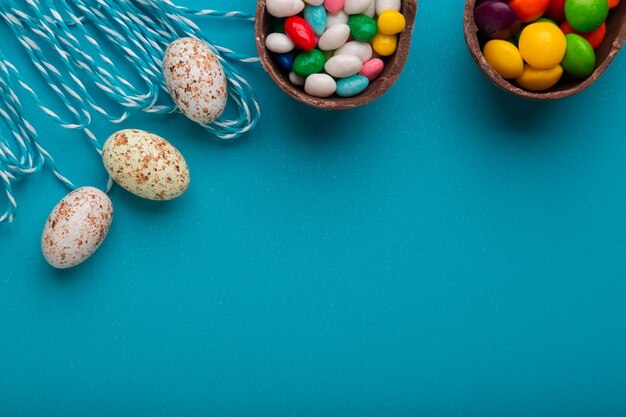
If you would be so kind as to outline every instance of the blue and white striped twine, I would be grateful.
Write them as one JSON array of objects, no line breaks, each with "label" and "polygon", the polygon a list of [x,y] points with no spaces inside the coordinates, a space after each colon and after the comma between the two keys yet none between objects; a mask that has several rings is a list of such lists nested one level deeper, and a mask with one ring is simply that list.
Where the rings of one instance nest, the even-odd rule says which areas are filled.
[{"label": "blue and white striped twine", "polygon": [[[162,75],[161,64],[167,46],[178,38],[188,36],[203,39],[217,56],[228,79],[230,100],[236,107],[236,119],[225,116],[203,127],[218,138],[226,140],[235,138],[251,130],[260,118],[260,109],[250,85],[235,69],[235,64],[258,63],[258,58],[244,56],[226,48],[217,46],[202,34],[199,28],[190,18],[203,16],[254,21],[253,16],[240,12],[221,12],[214,10],[196,10],[177,5],[171,0],[0,0],[0,16],[8,24],[50,91],[36,91],[25,82],[19,71],[0,50],[0,115],[10,134],[5,136],[0,132],[0,181],[5,191],[6,208],[0,212],[0,222],[12,221],[17,207],[13,191],[14,184],[26,175],[39,172],[46,164],[58,179],[70,189],[76,187],[57,170],[53,158],[39,143],[37,131],[25,116],[18,89],[33,100],[40,110],[64,128],[84,131],[99,154],[102,146],[89,128],[94,113],[116,124],[124,121],[134,109],[162,115],[178,111],[165,87]],[[96,39],[106,39],[119,55],[128,61],[143,81],[143,85],[132,84],[100,46]],[[53,109],[42,97],[55,97],[63,103],[62,110]],[[113,182],[109,177],[108,190]],[[98,92],[99,101],[94,96],[94,92]]]}]

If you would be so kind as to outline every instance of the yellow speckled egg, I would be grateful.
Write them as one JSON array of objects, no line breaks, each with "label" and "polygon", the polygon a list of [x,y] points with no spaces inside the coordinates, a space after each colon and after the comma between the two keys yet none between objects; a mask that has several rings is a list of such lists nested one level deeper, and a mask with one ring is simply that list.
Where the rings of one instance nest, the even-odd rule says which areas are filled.
[{"label": "yellow speckled egg", "polygon": [[151,200],[168,200],[178,197],[186,191],[190,182],[190,174],[187,164],[180,152],[172,145],[163,138],[145,131],[133,129],[118,131],[107,139],[103,147],[102,155],[104,164],[106,169],[116,183],[133,194]]},{"label": "yellow speckled egg", "polygon": [[521,76],[524,70],[524,63],[521,55],[517,47],[508,41],[502,40],[491,40],[485,44],[483,51],[484,56],[487,61],[500,76],[506,79],[512,79]]},{"label": "yellow speckled egg", "polygon": [[522,87],[530,91],[541,91],[546,90],[556,85],[563,75],[563,70],[562,66],[558,65],[550,69],[540,69],[534,68],[527,64],[526,63],[523,74],[516,79],[516,82]]},{"label": "yellow speckled egg", "polygon": [[85,261],[98,249],[104,240],[111,226],[113,215],[113,209],[111,201],[105,193],[92,187],[83,187],[72,192],[63,198],[54,208],[47,219],[41,238],[41,248],[45,259],[51,266],[61,269],[71,268]]},{"label": "yellow speckled egg", "polygon": [[179,39],[170,44],[165,53],[163,61],[163,73],[166,86],[177,106],[188,118],[202,124],[210,123],[221,116],[226,106],[227,100],[227,80],[222,67],[218,59],[207,44],[199,39],[187,37]]}]

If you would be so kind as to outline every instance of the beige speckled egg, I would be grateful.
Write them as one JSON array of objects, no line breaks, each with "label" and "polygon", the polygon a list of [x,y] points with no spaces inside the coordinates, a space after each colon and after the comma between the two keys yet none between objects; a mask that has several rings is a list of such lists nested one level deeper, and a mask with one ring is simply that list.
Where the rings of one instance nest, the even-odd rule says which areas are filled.
[{"label": "beige speckled egg", "polygon": [[41,243],[42,252],[47,262],[55,268],[64,269],[73,267],[81,263],[91,256],[99,247],[108,233],[113,217],[113,209],[111,201],[105,193],[93,187],[82,187],[70,193],[57,204],[48,217],[42,234]]},{"label": "beige speckled egg", "polygon": [[103,162],[106,169],[116,183],[133,194],[151,200],[170,200],[181,195],[187,190],[190,180],[190,174],[187,164],[180,152],[172,145],[163,138],[145,131],[133,129],[118,131],[108,138],[103,147]]},{"label": "beige speckled egg", "polygon": [[207,44],[199,39],[187,37],[179,39],[170,44],[165,53],[163,61],[163,70],[165,83],[174,101],[181,111],[190,119],[199,123],[209,123],[220,117],[226,107],[227,99],[227,80],[220,63]]}]

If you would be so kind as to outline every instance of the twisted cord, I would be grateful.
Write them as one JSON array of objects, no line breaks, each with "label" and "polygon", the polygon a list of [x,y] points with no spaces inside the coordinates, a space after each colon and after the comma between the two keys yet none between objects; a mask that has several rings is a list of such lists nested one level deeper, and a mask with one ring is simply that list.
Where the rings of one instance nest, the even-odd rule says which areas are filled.
[{"label": "twisted cord", "polygon": [[[21,77],[17,68],[0,52],[0,117],[11,134],[3,135],[0,130],[0,179],[8,205],[0,215],[0,221],[12,221],[17,205],[13,191],[14,184],[25,175],[40,171],[46,163],[58,179],[71,190],[75,186],[57,170],[53,158],[38,141],[37,132],[25,117],[17,92],[18,88],[34,101],[40,110],[63,128],[83,131],[99,154],[103,152],[96,136],[89,128],[95,113],[115,124],[124,121],[133,110],[161,114],[174,113],[177,109],[166,89],[162,75],[162,62],[167,45],[181,37],[190,36],[206,42],[221,64],[228,80],[228,93],[235,112],[227,112],[219,119],[202,127],[224,141],[235,138],[254,128],[260,116],[260,108],[249,83],[236,71],[236,65],[258,63],[258,58],[239,54],[227,48],[216,45],[201,33],[200,28],[189,18],[202,16],[253,21],[254,17],[245,13],[194,9],[178,6],[171,0],[120,0],[113,2],[102,0],[1,0],[0,5],[0,18],[6,22],[28,56],[47,91],[36,91]],[[115,59],[101,45],[103,40],[117,54]],[[120,66],[116,59],[120,58],[129,65]],[[107,190],[113,185],[109,176]]]}]

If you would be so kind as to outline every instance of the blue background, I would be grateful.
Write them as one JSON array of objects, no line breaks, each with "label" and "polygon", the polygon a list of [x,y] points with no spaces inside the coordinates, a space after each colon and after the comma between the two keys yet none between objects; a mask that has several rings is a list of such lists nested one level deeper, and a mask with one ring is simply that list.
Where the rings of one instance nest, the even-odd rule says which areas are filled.
[{"label": "blue background", "polygon": [[[48,171],[28,178],[16,186],[20,208],[15,223],[0,226],[0,415],[5,416],[419,416],[623,416],[626,412],[626,98],[623,79],[626,57],[622,54],[596,86],[575,97],[555,103],[525,102],[500,92],[481,76],[465,49],[462,32],[462,1],[424,1],[420,8],[410,60],[401,78],[387,95],[367,107],[339,113],[322,112],[291,101],[257,65],[244,70],[259,96],[264,115],[256,131],[233,143],[219,143],[181,115],[165,117],[136,114],[121,126],[148,129],[172,141],[184,154],[192,171],[192,186],[182,198],[166,204],[147,203],[115,187],[110,196],[117,212],[105,245],[85,264],[70,271],[53,271],[40,256],[39,237],[48,212],[66,192]],[[33,108],[31,117],[64,173],[81,185],[104,185],[105,175],[98,157],[82,134],[61,130]],[[205,32],[225,46],[254,53],[252,25],[244,23],[223,24],[201,19]],[[92,129],[103,139],[119,128],[98,119]],[[253,12],[255,1],[228,1],[232,8]],[[205,0],[199,6],[223,8],[223,2]]]}]

